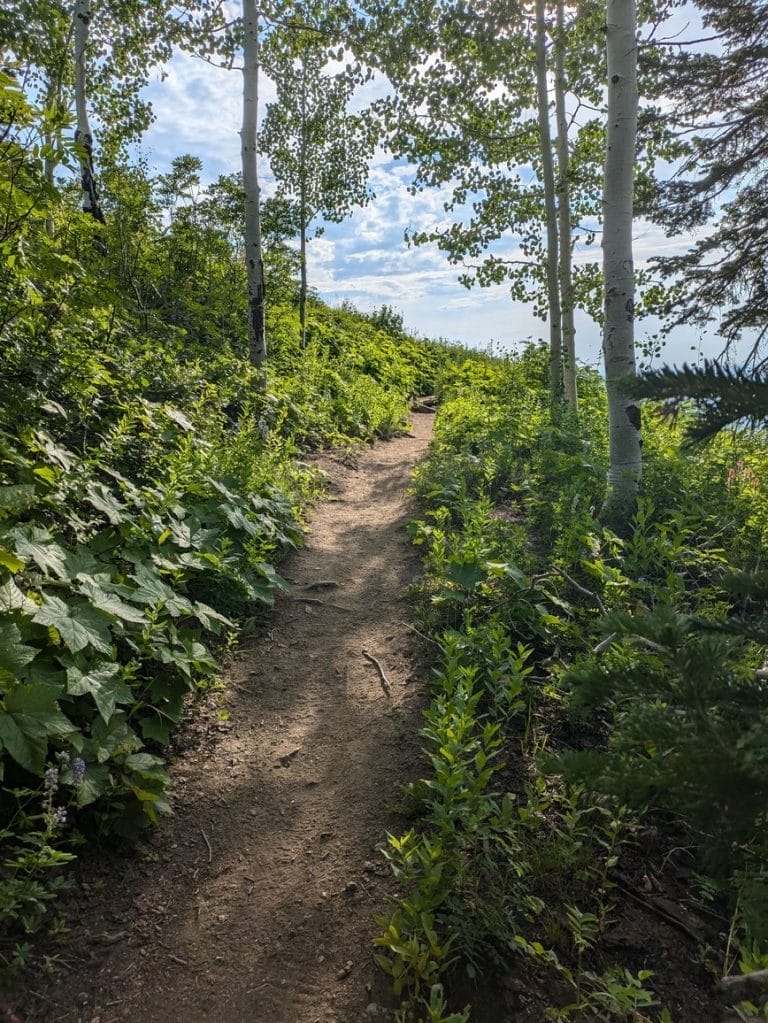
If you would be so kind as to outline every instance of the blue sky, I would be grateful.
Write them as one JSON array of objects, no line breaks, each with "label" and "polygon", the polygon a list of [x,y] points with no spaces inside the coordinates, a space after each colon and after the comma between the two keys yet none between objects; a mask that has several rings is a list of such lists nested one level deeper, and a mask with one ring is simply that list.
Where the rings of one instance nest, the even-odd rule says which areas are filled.
[{"label": "blue sky", "polygon": [[[370,183],[377,197],[341,224],[327,225],[324,234],[309,243],[309,284],[331,305],[347,299],[366,312],[387,303],[403,313],[407,328],[427,337],[444,337],[482,348],[491,343],[507,349],[518,342],[547,336],[547,325],[533,315],[532,307],[512,300],[505,285],[467,290],[457,280],[460,268],[449,265],[444,255],[431,245],[409,248],[404,240],[404,230],[423,230],[445,222],[443,204],[448,194],[436,189],[410,195],[411,168],[379,151],[372,162]],[[197,58],[178,54],[165,68],[163,82],[158,71],[148,91],[157,118],[144,140],[143,150],[152,165],[163,171],[173,157],[188,152],[203,160],[205,181],[240,168],[241,72],[214,67]],[[662,360],[677,363],[720,352],[718,338],[682,328],[668,343]],[[642,267],[653,254],[684,249],[691,239],[669,240],[653,225],[637,222],[635,236],[635,264]],[[577,355],[581,361],[597,366],[600,360],[600,328],[583,314],[577,318]],[[637,323],[638,340],[656,329],[656,324]],[[270,82],[261,83],[264,103],[275,97]],[[600,260],[599,238],[587,256]],[[263,168],[267,191],[270,185],[268,171]],[[368,90],[379,91],[383,86],[374,84]]]}]

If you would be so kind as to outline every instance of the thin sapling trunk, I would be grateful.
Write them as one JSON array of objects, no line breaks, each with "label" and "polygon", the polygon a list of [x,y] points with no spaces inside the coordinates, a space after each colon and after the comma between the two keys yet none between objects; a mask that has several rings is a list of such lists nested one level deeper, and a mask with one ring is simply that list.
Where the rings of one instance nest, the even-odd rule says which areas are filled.
[{"label": "thin sapling trunk", "polygon": [[563,386],[562,332],[558,268],[558,225],[554,168],[549,113],[549,100],[547,78],[545,0],[536,0],[536,21],[535,42],[537,98],[540,148],[545,202],[547,245],[546,270],[550,333],[550,387],[553,412],[562,400]]},{"label": "thin sapling trunk", "polygon": [[578,403],[575,348],[574,297],[572,274],[572,227],[570,209],[570,159],[566,102],[564,0],[557,0],[557,19],[554,43],[555,61],[555,107],[557,128],[559,254],[559,284],[561,303],[563,353],[564,361],[564,393],[569,407],[576,411]]},{"label": "thin sapling trunk", "polygon": [[241,150],[243,181],[245,197],[245,254],[248,288],[248,334],[250,363],[259,370],[261,385],[266,386],[264,366],[267,356],[265,321],[265,289],[260,210],[260,189],[258,173],[257,117],[260,64],[259,41],[259,11],[255,0],[243,0],[244,58],[243,120],[241,134]]}]

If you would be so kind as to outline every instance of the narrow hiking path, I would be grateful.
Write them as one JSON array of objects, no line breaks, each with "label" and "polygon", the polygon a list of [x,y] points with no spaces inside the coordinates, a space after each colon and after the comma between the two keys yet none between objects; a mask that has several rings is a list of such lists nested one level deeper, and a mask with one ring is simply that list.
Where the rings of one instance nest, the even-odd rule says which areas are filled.
[{"label": "narrow hiking path", "polygon": [[184,749],[173,770],[175,815],[156,829],[144,857],[117,857],[97,868],[81,865],[79,890],[69,903],[69,935],[51,950],[58,957],[51,971],[34,978],[25,1020],[76,1023],[350,1023],[389,1018],[378,1006],[387,1000],[387,986],[372,960],[373,914],[383,912],[394,884],[379,849],[387,831],[403,826],[394,809],[402,782],[413,775],[419,724],[418,641],[404,623],[408,617],[407,588],[419,571],[403,526],[414,511],[405,493],[413,464],[426,450],[434,417],[415,414],[413,435],[377,445],[346,466],[323,455],[317,459],[330,476],[330,498],[315,509],[306,546],[287,561],[282,570],[293,586],[281,599],[266,631],[251,643],[228,674],[226,698],[211,696],[182,739]]}]

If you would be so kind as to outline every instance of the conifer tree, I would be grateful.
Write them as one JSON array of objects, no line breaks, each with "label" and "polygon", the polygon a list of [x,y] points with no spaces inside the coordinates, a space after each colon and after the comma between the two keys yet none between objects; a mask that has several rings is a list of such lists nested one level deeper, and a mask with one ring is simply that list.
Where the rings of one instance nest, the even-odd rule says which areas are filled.
[{"label": "conifer tree", "polygon": [[695,48],[676,38],[656,50],[655,72],[662,84],[667,103],[665,115],[688,142],[688,154],[680,170],[662,189],[651,213],[675,235],[715,222],[685,254],[656,260],[664,275],[680,279],[682,297],[670,314],[670,324],[689,323],[701,325],[715,322],[728,347],[746,335],[752,340],[752,358],[758,358],[768,331],[768,105],[765,84],[768,79],[768,4],[763,0],[696,0],[704,24]]}]

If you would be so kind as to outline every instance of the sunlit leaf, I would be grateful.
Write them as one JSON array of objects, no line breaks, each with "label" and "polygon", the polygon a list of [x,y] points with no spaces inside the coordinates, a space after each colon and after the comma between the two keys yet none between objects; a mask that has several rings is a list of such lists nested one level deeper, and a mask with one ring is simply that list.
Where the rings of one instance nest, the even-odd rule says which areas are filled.
[{"label": "sunlit leaf", "polygon": [[56,596],[44,592],[42,606],[38,608],[33,620],[39,624],[52,626],[58,631],[64,643],[74,654],[90,646],[102,653],[110,654],[112,646],[108,626],[109,620],[84,600],[76,599],[68,603]]}]

